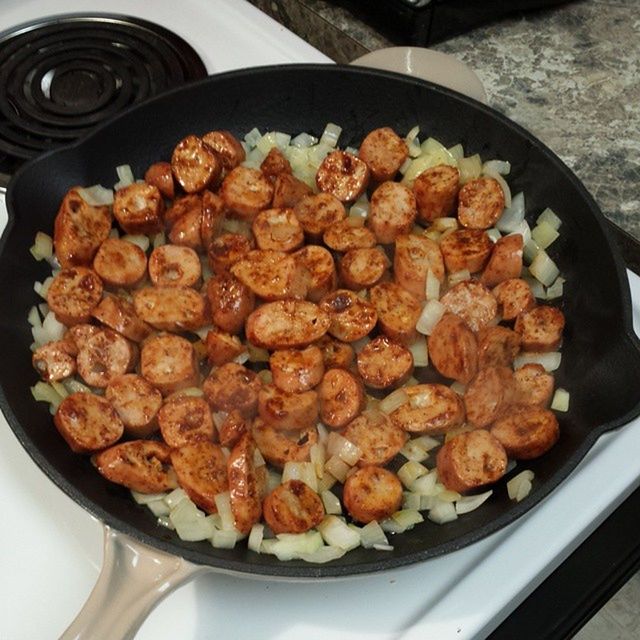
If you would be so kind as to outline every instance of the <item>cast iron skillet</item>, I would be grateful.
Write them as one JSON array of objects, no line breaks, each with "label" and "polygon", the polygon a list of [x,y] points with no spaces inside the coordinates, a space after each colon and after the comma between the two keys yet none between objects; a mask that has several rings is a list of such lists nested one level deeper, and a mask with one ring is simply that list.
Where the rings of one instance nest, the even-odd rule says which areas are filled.
[{"label": "cast iron skillet", "polygon": [[[436,85],[391,73],[348,67],[317,65],[295,65],[242,70],[209,78],[147,102],[107,124],[77,145],[42,157],[22,169],[11,182],[7,198],[10,220],[0,246],[0,302],[4,357],[0,360],[1,404],[10,425],[31,457],[58,486],[104,523],[158,549],[225,571],[293,578],[343,576],[383,570],[445,554],[481,539],[519,517],[559,485],[603,432],[625,424],[640,412],[640,349],[631,327],[630,297],[624,269],[610,241],[599,208],[569,169],[548,149],[521,128],[485,106]],[[328,121],[340,124],[344,131],[340,144],[357,146],[366,133],[376,127],[391,126],[403,134],[418,123],[423,135],[431,135],[448,145],[463,143],[466,154],[479,153],[483,159],[498,158],[511,161],[510,183],[514,193],[524,190],[531,219],[549,205],[563,219],[562,234],[550,251],[567,280],[563,308],[567,321],[562,365],[556,376],[559,385],[571,391],[571,410],[561,417],[561,440],[546,456],[526,464],[537,475],[532,493],[519,505],[508,501],[504,480],[496,486],[493,498],[480,509],[442,527],[426,522],[393,540],[394,552],[358,549],[329,564],[317,566],[253,554],[240,545],[234,550],[215,550],[207,543],[182,543],[170,532],[157,526],[151,513],[133,502],[126,491],[101,479],[88,460],[72,453],[54,428],[46,406],[34,402],[28,388],[37,380],[30,361],[27,311],[38,300],[31,285],[46,275],[46,268],[32,259],[28,250],[38,229],[50,232],[61,196],[73,185],[114,184],[116,166],[128,162],[139,177],[151,162],[169,158],[174,145],[187,134],[227,128],[239,136],[252,129],[321,133]]]}]

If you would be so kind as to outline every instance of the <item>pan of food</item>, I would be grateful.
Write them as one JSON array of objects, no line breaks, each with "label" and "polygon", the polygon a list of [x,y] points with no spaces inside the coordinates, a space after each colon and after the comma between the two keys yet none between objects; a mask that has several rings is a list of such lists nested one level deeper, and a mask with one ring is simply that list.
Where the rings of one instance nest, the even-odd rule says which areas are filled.
[{"label": "pan of food", "polygon": [[[289,580],[348,577],[425,561],[468,545],[511,523],[556,489],[603,432],[623,426],[640,412],[640,349],[631,327],[631,302],[625,272],[597,205],[573,173],[549,149],[516,124],[481,103],[434,84],[385,71],[328,65],[292,65],[249,69],[214,76],[146,102],[101,127],[76,145],[38,158],[15,174],[7,193],[9,220],[0,249],[5,354],[0,365],[1,407],[16,436],[38,466],[59,487],[106,526],[107,566],[93,596],[101,607],[126,583],[145,581],[143,554],[155,570],[153,586],[136,592],[134,609],[107,628],[128,638],[157,598],[201,569]],[[91,637],[86,625],[110,614],[90,614],[67,637]],[[117,573],[130,563],[127,580]]]}]

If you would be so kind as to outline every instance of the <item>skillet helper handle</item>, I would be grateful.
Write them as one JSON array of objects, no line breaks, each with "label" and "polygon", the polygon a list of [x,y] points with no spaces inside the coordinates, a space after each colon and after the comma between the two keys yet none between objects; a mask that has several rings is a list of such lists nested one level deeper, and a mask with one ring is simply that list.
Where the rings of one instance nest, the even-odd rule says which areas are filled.
[{"label": "skillet helper handle", "polygon": [[103,565],[95,587],[78,615],[62,636],[60,640],[94,640],[98,638],[108,638],[112,640],[129,640],[133,638],[149,613],[164,597],[202,571],[202,569],[176,556],[152,549],[104,525],[104,554]]}]

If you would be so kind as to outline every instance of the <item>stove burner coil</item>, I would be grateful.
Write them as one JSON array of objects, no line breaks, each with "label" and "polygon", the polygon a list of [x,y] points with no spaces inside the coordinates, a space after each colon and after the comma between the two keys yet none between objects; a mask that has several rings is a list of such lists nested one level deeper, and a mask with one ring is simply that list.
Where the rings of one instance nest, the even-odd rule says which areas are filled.
[{"label": "stove burner coil", "polygon": [[0,35],[0,169],[12,173],[20,163],[44,152],[70,143],[85,134],[98,124],[128,107],[166,90],[207,75],[203,62],[192,48],[182,38],[160,26],[140,19],[110,14],[76,14],[53,17],[16,27]]}]

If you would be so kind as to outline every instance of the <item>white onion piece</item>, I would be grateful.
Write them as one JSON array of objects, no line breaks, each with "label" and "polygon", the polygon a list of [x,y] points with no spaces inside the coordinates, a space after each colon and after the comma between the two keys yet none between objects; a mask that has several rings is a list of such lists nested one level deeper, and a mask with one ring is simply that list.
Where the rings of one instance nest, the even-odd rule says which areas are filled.
[{"label": "white onion piece", "polygon": [[419,367],[425,367],[429,365],[429,358],[427,341],[423,338],[420,337],[408,346],[409,349],[413,357],[414,366]]},{"label": "white onion piece", "polygon": [[560,274],[560,271],[555,263],[544,250],[540,250],[532,262],[529,266],[529,272],[539,281],[544,285],[548,286],[552,284]]},{"label": "white onion piece", "polygon": [[486,231],[487,235],[492,242],[495,243],[502,237],[502,233],[496,228],[494,227],[495,228],[491,228]]},{"label": "white onion piece", "polygon": [[432,223],[429,228],[442,233],[453,230],[457,230],[460,226],[458,222],[457,218],[451,217],[441,217],[435,219]]},{"label": "white onion piece", "polygon": [[416,330],[423,335],[430,335],[433,330],[444,314],[446,310],[445,306],[437,300],[429,300],[425,305],[416,324]]},{"label": "white onion piece", "polygon": [[244,136],[244,140],[249,150],[253,149],[256,145],[258,141],[262,138],[262,134],[256,127],[251,130]]},{"label": "white onion piece", "polygon": [[531,236],[541,249],[545,249],[551,245],[560,235],[556,229],[543,219],[531,231]]},{"label": "white onion piece", "polygon": [[483,163],[482,172],[486,175],[498,174],[501,175],[508,175],[511,169],[511,165],[509,161],[505,161],[494,159],[495,160],[490,160]]},{"label": "white onion piece", "polygon": [[448,147],[448,152],[458,161],[464,157],[464,150],[462,144],[459,143],[449,148]]},{"label": "white onion piece", "polygon": [[[412,509],[403,509],[392,514],[391,519],[398,525],[400,532],[403,532],[412,529],[417,524],[424,521],[424,518],[418,510]],[[381,526],[384,531],[384,526],[381,522]]]},{"label": "white onion piece", "polygon": [[127,241],[139,247],[142,251],[146,252],[150,245],[150,240],[148,236],[140,234],[130,234],[122,236],[122,240]]},{"label": "white onion piece", "polygon": [[525,215],[525,200],[523,192],[520,192],[512,197],[511,204],[509,207],[505,207],[503,212],[496,224],[496,228],[503,232],[509,233],[515,230],[524,219]]},{"label": "white onion piece", "polygon": [[27,318],[29,323],[32,327],[41,327],[42,324],[39,312],[37,306],[33,306],[30,310]]},{"label": "white onion piece", "polygon": [[523,239],[523,245],[527,243],[531,240],[531,230],[529,225],[527,221],[523,220],[515,229],[507,235],[521,235]]},{"label": "white onion piece", "polygon": [[464,185],[471,180],[480,177],[482,169],[482,162],[480,157],[477,153],[472,156],[464,157],[458,160],[458,167],[460,174],[460,183]]},{"label": "white onion piece", "polygon": [[267,469],[267,492],[271,492],[281,484],[281,474],[276,471],[272,469]]},{"label": "white onion piece", "polygon": [[313,552],[311,553],[301,553],[299,557],[306,562],[317,564],[321,564],[338,559],[345,555],[347,550],[334,546],[323,545]]},{"label": "white onion piece", "polygon": [[283,483],[291,480],[298,480],[303,482],[315,492],[318,490],[316,470],[314,464],[310,462],[287,461],[283,467],[282,480]]},{"label": "white onion piece", "polygon": [[546,371],[551,372],[557,370],[561,363],[562,356],[560,352],[522,352],[515,358],[513,363],[514,369],[518,369],[526,364],[533,363],[540,364],[544,367]]},{"label": "white onion piece", "polygon": [[523,250],[523,259],[526,264],[530,264],[534,259],[538,253],[541,249],[532,237],[528,240],[524,245]]},{"label": "white onion piece", "polygon": [[114,185],[114,191],[124,188],[131,185],[135,182],[135,178],[132,170],[129,164],[124,164],[116,167],[116,171],[119,180]]},{"label": "white onion piece", "polygon": [[340,500],[331,490],[325,490],[320,493],[320,495],[325,509],[325,513],[329,515],[338,515],[342,514],[342,508]]},{"label": "white onion piece", "polygon": [[421,498],[420,494],[414,493],[406,490],[403,494],[402,509],[406,509],[421,510]]},{"label": "white onion piece", "polygon": [[257,553],[260,553],[260,549],[264,538],[265,528],[264,524],[260,523],[255,523],[252,527],[249,534],[247,542],[247,548]]},{"label": "white onion piece", "polygon": [[164,500],[157,500],[148,503],[146,505],[153,514],[157,517],[165,517],[169,516],[170,512],[169,508]]},{"label": "white onion piece", "polygon": [[393,391],[382,400],[380,402],[378,406],[379,410],[386,414],[390,414],[391,413],[404,404],[408,403],[409,398],[406,392],[402,387]]},{"label": "white onion piece", "polygon": [[368,216],[370,204],[365,194],[356,200],[349,210],[349,218],[348,218],[350,226],[355,226],[356,222],[355,220],[352,223],[352,219],[361,219],[358,226],[362,225],[362,220],[364,220]]},{"label": "white onion piece", "polygon": [[551,300],[559,298],[563,296],[564,289],[563,287],[565,280],[560,275],[553,284],[547,288],[546,293],[546,299]]},{"label": "white onion piece", "polygon": [[78,188],[77,191],[80,196],[85,202],[91,206],[107,206],[113,204],[114,196],[113,191],[98,184],[85,188]]},{"label": "white onion piece", "polygon": [[534,477],[534,473],[530,470],[524,470],[507,482],[507,490],[509,498],[518,502],[528,495],[531,490]]},{"label": "white onion piece", "polygon": [[459,283],[470,279],[471,277],[470,270],[466,269],[459,270],[461,271],[451,272],[448,276],[448,282],[449,288]]},{"label": "white onion piece", "polygon": [[397,472],[398,477],[404,486],[410,489],[412,489],[416,480],[421,477],[428,474],[429,470],[419,462],[410,460],[402,465]]},{"label": "white onion piece", "polygon": [[434,470],[416,479],[409,488],[412,491],[421,495],[429,496],[434,495],[439,491],[437,484],[437,478],[438,480],[437,472]]},{"label": "white onion piece", "polygon": [[210,539],[212,546],[219,549],[233,549],[240,538],[237,531],[231,531],[215,529]]},{"label": "white onion piece", "polygon": [[189,499],[186,493],[182,488],[177,488],[169,493],[164,499],[167,505],[172,509],[176,507],[182,500]]},{"label": "white onion piece", "polygon": [[40,231],[36,233],[34,244],[30,249],[30,251],[34,258],[39,261],[44,259],[48,260],[53,257],[53,242],[52,237]]},{"label": "white onion piece", "polygon": [[556,388],[550,407],[553,410],[563,412],[569,411],[570,395],[568,391],[562,388]]},{"label": "white onion piece", "polygon": [[550,208],[546,208],[538,217],[535,222],[539,223],[544,222],[548,224],[557,231],[562,223],[559,217]]},{"label": "white onion piece", "polygon": [[454,504],[452,502],[436,501],[433,507],[429,510],[428,519],[438,524],[444,524],[458,518]]},{"label": "white onion piece", "polygon": [[214,500],[217,508],[217,512],[221,519],[221,529],[227,531],[236,531],[234,517],[231,509],[229,492],[225,491],[215,495]]},{"label": "white onion piece", "polygon": [[483,493],[470,496],[461,496],[455,503],[455,509],[457,514],[460,515],[471,512],[479,507],[492,495],[493,491],[491,490]]},{"label": "white onion piece", "polygon": [[334,123],[327,123],[323,132],[320,139],[320,144],[323,144],[333,148],[337,146],[338,140],[342,132],[342,128]]},{"label": "white onion piece", "polygon": [[54,276],[48,276],[42,283],[38,282],[39,281],[34,282],[34,291],[44,299],[46,300],[47,296],[48,290],[54,279]]},{"label": "white onion piece", "polygon": [[300,558],[302,554],[312,554],[323,546],[323,541],[321,535],[316,531],[311,531],[296,534],[288,533],[278,534],[275,539],[267,540],[263,540],[261,550],[267,548],[269,553],[277,556],[279,560],[285,561]]},{"label": "white onion piece", "polygon": [[334,546],[346,550],[350,550],[360,546],[361,539],[360,534],[349,527],[345,522],[335,515],[327,515],[317,527],[318,530],[327,545]]},{"label": "white onion piece", "polygon": [[373,520],[365,525],[360,530],[361,545],[365,548],[372,548],[376,545],[388,545],[388,540],[383,529],[377,521]]},{"label": "white onion piece", "polygon": [[339,481],[344,482],[351,467],[337,456],[334,455],[329,458],[325,464],[325,470]]},{"label": "white onion piece", "polygon": [[330,473],[325,469],[322,476],[318,478],[318,492],[321,493],[322,491],[329,490],[334,486],[337,481],[337,479]]},{"label": "white onion piece", "polygon": [[310,447],[310,461],[314,469],[316,477],[320,479],[324,476],[324,467],[326,460],[326,450],[323,442],[317,442]]},{"label": "white onion piece", "polygon": [[38,381],[31,389],[32,396],[37,401],[41,401],[46,402],[54,408],[57,408],[62,400],[62,398],[52,386],[42,381]]},{"label": "white onion piece", "polygon": [[299,148],[305,148],[310,147],[318,143],[318,139],[311,135],[307,133],[303,132],[291,139],[290,144],[291,146]]},{"label": "white onion piece", "polygon": [[152,245],[154,249],[164,245],[166,244],[166,237],[165,233],[161,231],[154,235],[151,239]]},{"label": "white onion piece", "polygon": [[464,395],[466,391],[466,385],[458,381],[456,381],[450,385],[451,390],[458,394],[459,395],[464,396]]},{"label": "white onion piece", "polygon": [[90,393],[91,389],[87,386],[77,380],[72,378],[69,378],[64,381],[65,386],[70,393],[83,392]]}]

